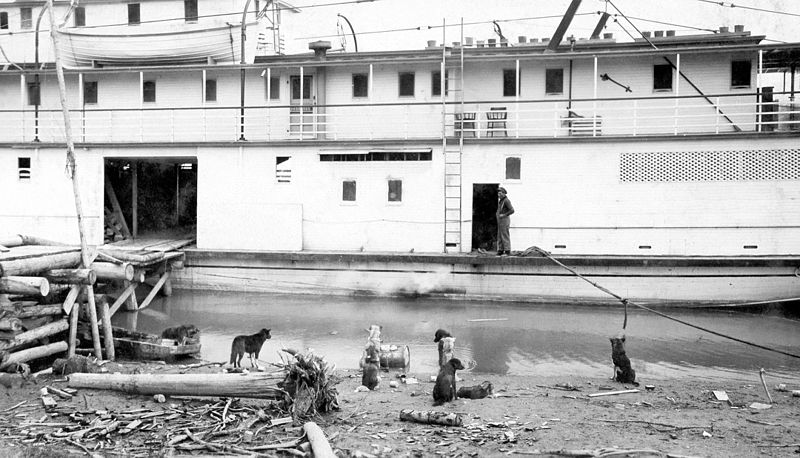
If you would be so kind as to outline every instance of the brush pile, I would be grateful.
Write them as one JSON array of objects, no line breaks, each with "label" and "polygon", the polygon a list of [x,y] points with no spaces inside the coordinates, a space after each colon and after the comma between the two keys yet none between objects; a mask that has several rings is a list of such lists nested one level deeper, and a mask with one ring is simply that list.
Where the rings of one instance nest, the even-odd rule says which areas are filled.
[{"label": "brush pile", "polygon": [[280,354],[286,373],[284,380],[277,385],[289,394],[293,403],[287,407],[295,420],[308,419],[322,413],[330,412],[339,408],[335,385],[339,382],[334,375],[335,365],[327,363],[324,358],[313,354],[310,350],[305,353],[290,349],[283,349],[289,356]]}]

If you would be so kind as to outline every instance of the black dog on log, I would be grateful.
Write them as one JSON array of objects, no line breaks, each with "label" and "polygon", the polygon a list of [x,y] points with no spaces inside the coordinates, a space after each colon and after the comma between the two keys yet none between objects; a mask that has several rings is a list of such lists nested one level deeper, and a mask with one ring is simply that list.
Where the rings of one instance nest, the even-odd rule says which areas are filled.
[{"label": "black dog on log", "polygon": [[378,386],[379,382],[378,374],[380,361],[378,349],[373,346],[366,347],[366,357],[362,377],[362,385],[367,387],[368,389],[373,390]]},{"label": "black dog on log", "polygon": [[623,383],[630,383],[636,386],[640,386],[635,380],[636,374],[626,353],[624,346],[625,338],[624,335],[620,337],[613,337],[609,338],[612,346],[612,360],[614,367],[614,373],[613,380]]},{"label": "black dog on log", "polygon": [[236,368],[241,367],[241,361],[245,353],[248,353],[252,367],[258,368],[257,361],[260,350],[266,340],[271,338],[270,329],[265,328],[253,335],[242,335],[235,337],[232,343],[231,350],[230,362]]},{"label": "black dog on log", "polygon": [[161,335],[162,338],[170,339],[174,339],[178,345],[183,345],[190,339],[194,339],[200,332],[196,326],[191,324],[181,325],[182,326],[171,327],[164,330]]},{"label": "black dog on log", "polygon": [[434,405],[438,406],[446,402],[452,401],[456,399],[457,392],[456,387],[456,370],[465,369],[460,360],[456,358],[451,358],[445,365],[441,367],[436,379],[433,391]]}]

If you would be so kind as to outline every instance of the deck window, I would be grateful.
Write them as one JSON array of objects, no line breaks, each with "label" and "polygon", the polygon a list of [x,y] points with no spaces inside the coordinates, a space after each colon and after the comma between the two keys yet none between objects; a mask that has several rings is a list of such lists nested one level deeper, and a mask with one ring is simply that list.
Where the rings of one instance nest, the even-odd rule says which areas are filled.
[{"label": "deck window", "polygon": [[356,202],[356,181],[352,180],[346,180],[342,182],[342,201],[347,202]]},{"label": "deck window", "polygon": [[28,105],[40,105],[41,102],[40,97],[40,83],[36,82],[28,82],[27,87]]},{"label": "deck window", "polygon": [[749,88],[751,85],[751,71],[752,65],[750,60],[742,60],[740,61],[732,61],[731,66],[731,86],[734,88]]},{"label": "deck window", "polygon": [[[517,96],[517,71],[513,69],[504,69],[503,72],[503,96]],[[520,91],[521,93],[521,86]]]},{"label": "deck window", "polygon": [[553,68],[545,70],[545,90],[546,94],[551,95],[563,94],[564,82],[564,72],[562,68]]},{"label": "deck window", "polygon": [[506,170],[505,175],[506,179],[512,179],[519,180],[521,176],[521,171],[520,173],[521,165],[521,157],[507,157],[505,162],[505,166]]},{"label": "deck window", "polygon": [[18,157],[18,177],[20,181],[26,180],[30,180],[31,176],[31,157]]},{"label": "deck window", "polygon": [[156,81],[144,81],[143,86],[143,102],[156,102]]},{"label": "deck window", "polygon": [[0,12],[0,29],[8,29],[8,13],[6,12]]},{"label": "deck window", "polygon": [[198,4],[197,0],[184,0],[184,16],[186,22],[197,22],[198,18]]},{"label": "deck window", "polygon": [[82,27],[86,25],[86,16],[85,7],[80,6],[76,6],[73,13],[74,21],[74,27]]},{"label": "deck window", "polygon": [[388,202],[402,202],[402,180],[392,179],[388,181]]},{"label": "deck window", "polygon": [[20,8],[21,24],[21,29],[32,29],[32,8],[28,7]]},{"label": "deck window", "polygon": [[207,79],[205,82],[205,102],[215,102],[217,99],[217,81],[214,79]]},{"label": "deck window", "polygon": [[[431,85],[431,94],[434,96],[441,96],[441,72],[439,71],[432,72]],[[445,95],[449,95],[449,72],[445,71]]]},{"label": "deck window", "polygon": [[94,81],[84,81],[83,86],[83,100],[84,104],[98,104],[98,82]]},{"label": "deck window", "polygon": [[415,73],[411,72],[401,72],[398,77],[399,85],[399,96],[403,97],[406,96],[413,97],[415,94]]},{"label": "deck window", "polygon": [[269,80],[268,97],[271,100],[280,100],[280,85],[281,83],[280,76],[270,76]]},{"label": "deck window", "polygon": [[673,70],[672,65],[666,64],[661,64],[653,66],[653,91],[671,91],[673,87]]},{"label": "deck window", "polygon": [[352,93],[354,98],[361,97],[368,97],[368,79],[369,77],[367,73],[353,73],[352,76]]},{"label": "deck window", "polygon": [[127,5],[128,13],[128,25],[139,25],[141,21],[140,14],[140,3],[132,3]]}]

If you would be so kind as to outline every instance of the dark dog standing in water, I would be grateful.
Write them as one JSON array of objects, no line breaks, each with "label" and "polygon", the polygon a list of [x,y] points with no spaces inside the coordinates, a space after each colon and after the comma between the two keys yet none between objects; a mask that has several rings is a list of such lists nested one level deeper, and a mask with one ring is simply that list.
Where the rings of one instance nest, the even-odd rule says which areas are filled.
[{"label": "dark dog standing in water", "polygon": [[379,382],[378,375],[380,361],[378,349],[373,346],[366,347],[366,357],[363,369],[362,380],[362,385],[367,387],[368,389],[373,390],[378,386]]},{"label": "dark dog standing in water", "polygon": [[170,339],[174,339],[178,345],[182,345],[186,343],[187,340],[195,338],[199,333],[199,329],[195,326],[191,324],[184,325],[168,328],[163,331],[161,335],[162,338]]},{"label": "dark dog standing in water", "polygon": [[245,353],[248,353],[252,367],[258,368],[257,361],[260,350],[266,340],[271,338],[270,329],[263,329],[257,333],[252,335],[242,335],[235,337],[232,343],[231,350],[230,362],[236,368],[241,367],[241,361]]},{"label": "dark dog standing in water", "polygon": [[623,383],[630,383],[636,386],[640,386],[635,380],[636,375],[634,370],[624,348],[625,336],[620,337],[612,337],[610,340],[612,347],[612,361],[614,365],[614,373],[613,380]]},{"label": "dark dog standing in water", "polygon": [[454,344],[455,338],[447,331],[443,329],[439,329],[435,332],[434,341],[437,345],[439,359],[438,359],[440,368],[444,367],[450,359],[454,358]]},{"label": "dark dog standing in water", "polygon": [[456,387],[456,370],[461,370],[465,368],[458,358],[451,358],[445,365],[441,367],[436,379],[433,391],[434,405],[438,406],[445,402],[449,402],[456,399],[457,392]]}]

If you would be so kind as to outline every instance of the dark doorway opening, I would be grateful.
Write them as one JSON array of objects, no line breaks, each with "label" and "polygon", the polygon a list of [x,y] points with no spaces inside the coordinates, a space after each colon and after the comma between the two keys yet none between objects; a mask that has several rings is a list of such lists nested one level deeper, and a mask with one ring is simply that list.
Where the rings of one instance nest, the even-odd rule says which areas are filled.
[{"label": "dark doorway opening", "polygon": [[197,159],[193,157],[165,158],[111,158],[105,160],[105,240],[109,242],[132,238],[195,238],[197,217]]},{"label": "dark doorway opening", "polygon": [[472,250],[476,250],[481,249],[491,251],[496,248],[497,226],[496,216],[497,202],[497,193],[498,183],[484,183],[482,184],[473,184],[472,225]]}]

